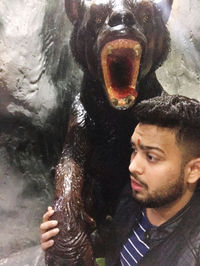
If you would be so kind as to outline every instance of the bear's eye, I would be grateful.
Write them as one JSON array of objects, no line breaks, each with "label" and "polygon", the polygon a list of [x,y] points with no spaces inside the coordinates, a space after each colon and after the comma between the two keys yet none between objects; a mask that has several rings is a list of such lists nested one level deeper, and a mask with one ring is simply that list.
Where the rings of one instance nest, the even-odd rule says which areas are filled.
[{"label": "bear's eye", "polygon": [[102,20],[101,18],[97,17],[95,20],[96,24],[101,24]]},{"label": "bear's eye", "polygon": [[146,14],[144,14],[143,19],[143,23],[148,23],[150,20],[150,16]]}]

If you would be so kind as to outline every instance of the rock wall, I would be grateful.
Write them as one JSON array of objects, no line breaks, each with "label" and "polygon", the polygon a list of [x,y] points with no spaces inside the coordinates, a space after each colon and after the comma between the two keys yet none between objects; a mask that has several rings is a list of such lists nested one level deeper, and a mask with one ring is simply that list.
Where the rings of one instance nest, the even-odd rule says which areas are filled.
[{"label": "rock wall", "polygon": [[177,93],[183,95],[200,100],[200,31],[200,19],[199,15],[200,7],[200,0],[174,0],[173,7],[168,24],[168,29],[170,30],[171,38],[171,51],[166,62],[157,72],[158,78],[165,89],[171,94]]}]

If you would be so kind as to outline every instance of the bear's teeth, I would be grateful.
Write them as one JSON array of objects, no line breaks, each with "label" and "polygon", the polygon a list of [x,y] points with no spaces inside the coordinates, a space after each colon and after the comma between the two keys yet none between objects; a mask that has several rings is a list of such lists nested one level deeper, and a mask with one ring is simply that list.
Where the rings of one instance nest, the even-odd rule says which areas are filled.
[{"label": "bear's teeth", "polygon": [[125,39],[118,39],[107,43],[103,48],[101,54],[101,59],[102,71],[104,79],[106,91],[109,100],[112,105],[116,108],[127,108],[132,105],[137,96],[136,86],[138,77],[142,52],[142,48],[139,42],[137,41]]}]

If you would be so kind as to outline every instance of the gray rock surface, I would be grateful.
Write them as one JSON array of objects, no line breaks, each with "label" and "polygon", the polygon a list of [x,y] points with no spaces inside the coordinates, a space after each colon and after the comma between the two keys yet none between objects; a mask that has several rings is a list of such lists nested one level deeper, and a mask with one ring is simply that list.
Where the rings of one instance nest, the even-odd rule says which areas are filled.
[{"label": "gray rock surface", "polygon": [[200,100],[200,31],[200,19],[199,15],[200,9],[200,0],[174,0],[172,12],[168,23],[168,27],[170,31],[171,37],[171,52],[169,55],[167,60],[162,67],[158,69],[157,74],[158,78],[165,89],[171,94],[177,93],[183,95]]},{"label": "gray rock surface", "polygon": [[74,73],[74,63],[70,60],[70,56],[68,46],[70,27],[65,14],[64,5],[64,1],[46,0],[1,0],[0,3],[0,94],[0,115],[24,116],[28,119],[35,125],[43,127],[47,123],[49,116],[64,102],[66,95],[66,88],[69,75],[76,79],[76,70]]},{"label": "gray rock surface", "polygon": [[44,258],[44,254],[42,250],[41,251],[40,246],[33,246],[35,247],[28,248],[23,251],[18,252],[14,253],[11,255],[9,257],[0,259],[0,266],[43,266],[45,265]]}]

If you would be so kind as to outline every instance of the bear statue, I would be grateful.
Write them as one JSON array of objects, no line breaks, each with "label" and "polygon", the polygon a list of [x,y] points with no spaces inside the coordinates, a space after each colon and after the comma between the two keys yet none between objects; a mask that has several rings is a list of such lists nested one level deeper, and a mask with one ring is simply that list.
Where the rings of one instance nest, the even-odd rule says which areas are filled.
[{"label": "bear statue", "polygon": [[73,25],[73,31],[71,37],[71,48],[74,57],[84,72],[80,93],[76,98],[71,108],[70,117],[65,144],[59,164],[57,165],[55,181],[56,188],[54,205],[55,213],[52,219],[58,220],[59,233],[55,238],[55,244],[46,251],[46,265],[94,265],[97,254],[90,238],[96,239],[93,234],[113,216],[120,193],[127,182],[129,177],[128,167],[130,155],[130,136],[136,124],[133,119],[129,119],[130,110],[141,100],[160,95],[163,91],[162,87],[156,77],[155,71],[163,62],[166,58],[170,48],[170,38],[166,25],[172,6],[173,0],[65,0],[66,13]]}]

